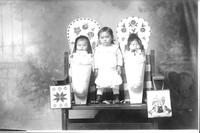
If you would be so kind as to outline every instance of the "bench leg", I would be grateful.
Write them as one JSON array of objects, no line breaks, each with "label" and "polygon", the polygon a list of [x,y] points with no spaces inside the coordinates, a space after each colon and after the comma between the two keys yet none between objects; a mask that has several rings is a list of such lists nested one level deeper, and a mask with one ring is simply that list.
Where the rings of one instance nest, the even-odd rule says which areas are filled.
[{"label": "bench leg", "polygon": [[158,120],[157,119],[153,119],[152,121],[153,123],[153,127],[154,129],[158,129]]},{"label": "bench leg", "polygon": [[68,128],[68,116],[69,114],[67,109],[62,108],[61,111],[62,125],[62,130],[67,130]]}]

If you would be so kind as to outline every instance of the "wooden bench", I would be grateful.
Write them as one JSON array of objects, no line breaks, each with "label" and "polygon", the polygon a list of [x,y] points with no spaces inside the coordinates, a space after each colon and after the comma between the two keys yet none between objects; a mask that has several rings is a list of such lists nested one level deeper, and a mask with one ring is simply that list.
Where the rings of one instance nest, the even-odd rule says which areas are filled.
[{"label": "wooden bench", "polygon": [[[156,129],[158,128],[158,124],[156,119],[148,119],[147,116],[147,106],[144,102],[144,104],[98,104],[78,105],[72,105],[71,109],[61,109],[62,124],[62,128],[63,130],[72,129]],[[136,117],[138,118],[136,119],[141,119],[139,118],[138,117],[138,113],[142,118],[142,120],[138,122],[137,120],[135,121],[134,122],[134,118],[132,118],[133,120],[125,119],[117,122],[113,121],[109,122],[105,121],[105,122],[97,120],[96,118],[92,119],[76,119],[74,120],[69,118],[69,111],[77,111],[88,110],[95,110],[99,112],[105,112],[101,114],[99,115],[101,116],[106,112],[113,113],[113,114],[122,115],[119,113],[123,113],[126,117],[130,116],[126,114],[130,114],[131,116],[135,113],[136,115],[132,117]],[[62,85],[69,84],[68,71],[69,64],[68,63],[68,54],[66,51],[64,54],[64,77],[59,79],[54,80],[54,85]],[[155,72],[155,53],[152,49],[150,57],[151,56],[152,63],[151,63],[152,69],[151,68],[152,73],[152,76],[156,77]],[[160,80],[163,78],[154,78]],[[116,116],[116,118],[121,118],[118,116]],[[127,120],[128,122],[125,121]]]},{"label": "wooden bench", "polygon": [[[67,125],[66,129],[71,129],[69,130],[76,129],[125,129],[157,129],[158,127],[157,121],[153,119],[147,119],[147,109],[146,104],[133,104],[135,105],[127,104],[116,104],[112,105],[102,104],[92,104],[88,105],[79,105],[81,106],[75,105],[74,104],[70,110],[80,110],[78,111],[85,110],[97,110],[98,112],[98,117],[102,117],[100,121],[98,118],[90,119],[67,119],[66,124]],[[114,120],[112,120],[113,116],[116,116]],[[127,118],[132,116],[136,118]],[[140,120],[136,120],[139,118],[140,116]],[[107,115],[109,118],[106,119]],[[68,111],[65,113],[69,113]],[[110,117],[111,117],[111,120],[109,119]],[[106,113],[106,116],[102,116],[105,115]]]}]

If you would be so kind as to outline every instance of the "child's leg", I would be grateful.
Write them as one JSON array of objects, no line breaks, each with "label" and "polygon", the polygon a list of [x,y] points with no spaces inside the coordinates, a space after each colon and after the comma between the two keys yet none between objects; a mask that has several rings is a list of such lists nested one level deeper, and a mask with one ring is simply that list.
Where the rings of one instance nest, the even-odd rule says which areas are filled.
[{"label": "child's leg", "polygon": [[95,103],[97,104],[102,102],[103,88],[97,88],[97,95]]},{"label": "child's leg", "polygon": [[97,95],[103,95],[103,88],[97,88]]},{"label": "child's leg", "polygon": [[117,84],[116,86],[112,88],[114,96],[114,100],[113,103],[115,104],[119,103],[119,86]]},{"label": "child's leg", "polygon": [[119,95],[119,86],[117,85],[112,88],[114,96],[115,95]]}]

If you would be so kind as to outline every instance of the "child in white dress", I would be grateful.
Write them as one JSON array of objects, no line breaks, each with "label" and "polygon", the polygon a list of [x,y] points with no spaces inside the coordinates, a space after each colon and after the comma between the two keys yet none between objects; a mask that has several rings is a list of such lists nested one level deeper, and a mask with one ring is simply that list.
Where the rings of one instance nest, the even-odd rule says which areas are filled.
[{"label": "child in white dress", "polygon": [[90,80],[91,70],[92,72],[93,61],[92,50],[89,39],[85,36],[80,36],[76,38],[75,43],[75,44],[72,55],[70,57],[70,69],[71,79],[73,91],[75,98],[75,104],[86,104],[87,99],[88,89]]},{"label": "child in white dress", "polygon": [[[130,103],[141,103],[142,100],[144,76],[145,59],[144,47],[142,44],[142,42],[138,36],[137,34],[133,33],[129,35],[127,46],[126,44],[125,48],[124,59],[126,76],[127,82],[128,92],[129,90]],[[127,100],[126,98],[125,100]]]},{"label": "child in white dress", "polygon": [[96,103],[100,103],[104,100],[102,98],[103,92],[106,92],[105,88],[112,88],[114,96],[113,104],[114,103],[119,103],[119,85],[122,84],[121,71],[121,67],[123,62],[122,59],[122,55],[118,45],[114,44],[113,38],[114,38],[112,29],[108,27],[104,27],[98,32],[99,44],[100,44],[96,49],[94,56],[95,66],[95,73],[96,77],[95,81],[97,89],[97,94]]}]

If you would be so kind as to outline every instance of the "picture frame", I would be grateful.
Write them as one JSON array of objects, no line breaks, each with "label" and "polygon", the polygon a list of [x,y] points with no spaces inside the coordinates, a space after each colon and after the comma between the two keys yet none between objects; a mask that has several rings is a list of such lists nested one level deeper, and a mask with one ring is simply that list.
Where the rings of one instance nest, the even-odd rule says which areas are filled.
[{"label": "picture frame", "polygon": [[50,86],[50,103],[51,109],[69,108],[71,108],[71,94],[70,85],[61,85],[57,86]]},{"label": "picture frame", "polygon": [[148,118],[165,117],[171,117],[172,115],[171,101],[170,96],[170,90],[166,89],[167,90],[155,90],[147,91],[147,106]]}]

